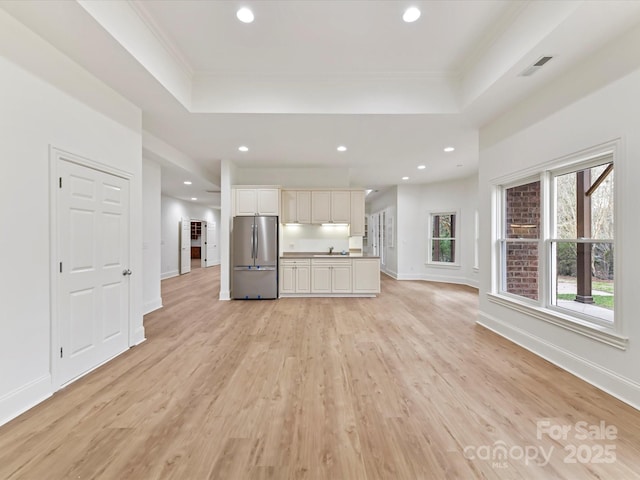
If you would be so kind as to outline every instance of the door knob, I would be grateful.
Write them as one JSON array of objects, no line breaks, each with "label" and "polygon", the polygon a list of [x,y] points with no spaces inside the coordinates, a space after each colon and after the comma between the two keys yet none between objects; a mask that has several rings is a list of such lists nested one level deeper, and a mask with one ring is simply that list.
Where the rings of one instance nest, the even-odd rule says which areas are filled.
[{"label": "door knob", "polygon": [[126,270],[123,270],[122,274],[123,276],[127,276],[132,274],[132,271],[128,269],[124,269]]}]

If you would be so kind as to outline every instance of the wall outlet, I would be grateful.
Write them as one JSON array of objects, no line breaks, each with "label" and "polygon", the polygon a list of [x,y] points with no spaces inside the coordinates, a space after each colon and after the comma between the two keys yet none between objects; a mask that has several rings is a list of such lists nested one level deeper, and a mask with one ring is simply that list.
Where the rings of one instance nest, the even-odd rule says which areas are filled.
[{"label": "wall outlet", "polygon": [[293,248],[291,249],[295,248],[295,244],[294,243],[290,243],[289,246],[289,248]]}]

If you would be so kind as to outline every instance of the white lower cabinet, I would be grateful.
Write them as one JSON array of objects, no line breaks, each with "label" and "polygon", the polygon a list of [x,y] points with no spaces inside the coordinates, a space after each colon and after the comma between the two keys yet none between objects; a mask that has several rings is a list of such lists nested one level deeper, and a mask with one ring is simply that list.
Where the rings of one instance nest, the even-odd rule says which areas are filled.
[{"label": "white lower cabinet", "polygon": [[311,293],[332,293],[331,282],[331,265],[313,265],[311,269]]},{"label": "white lower cabinet", "polygon": [[352,293],[352,266],[351,259],[313,259],[311,262],[311,293],[319,293],[348,294]]},{"label": "white lower cabinet", "polygon": [[310,293],[310,259],[282,259],[280,262],[280,294]]},{"label": "white lower cabinet", "polygon": [[380,293],[380,266],[378,258],[359,258],[352,261],[353,283],[353,293]]},{"label": "white lower cabinet", "polygon": [[279,283],[281,295],[298,294],[310,294],[310,296],[372,296],[380,292],[380,274],[378,258],[320,258],[306,259],[281,259]]}]

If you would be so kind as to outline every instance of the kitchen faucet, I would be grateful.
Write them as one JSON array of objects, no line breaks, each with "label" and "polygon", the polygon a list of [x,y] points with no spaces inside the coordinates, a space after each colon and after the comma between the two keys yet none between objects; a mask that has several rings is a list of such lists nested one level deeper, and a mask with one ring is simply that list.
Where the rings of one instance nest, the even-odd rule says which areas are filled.
[{"label": "kitchen faucet", "polygon": [[332,246],[330,246],[329,249],[329,254],[332,254],[333,252],[334,247]]}]

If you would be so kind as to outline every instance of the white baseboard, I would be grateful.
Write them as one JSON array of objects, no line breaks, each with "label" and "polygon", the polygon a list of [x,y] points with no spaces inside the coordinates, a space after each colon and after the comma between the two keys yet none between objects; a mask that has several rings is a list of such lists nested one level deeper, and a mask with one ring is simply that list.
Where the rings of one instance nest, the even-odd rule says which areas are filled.
[{"label": "white baseboard", "polygon": [[163,307],[162,300],[161,296],[156,299],[145,303],[143,309],[143,315],[145,315]]},{"label": "white baseboard", "polygon": [[392,271],[388,270],[381,269],[380,272],[388,276],[397,280],[398,280],[398,277],[397,272]]},{"label": "white baseboard", "polygon": [[478,288],[478,281],[455,276],[437,275],[432,275],[421,273],[416,273],[414,274],[400,274],[393,277],[399,280],[417,280],[433,282],[456,284],[465,285],[474,288]]},{"label": "white baseboard", "polygon": [[547,341],[526,331],[506,323],[501,320],[481,311],[477,323],[576,376],[637,409],[640,409],[640,384],[637,383],[614,372]]},{"label": "white baseboard", "polygon": [[177,270],[173,270],[168,272],[163,272],[161,275],[161,280],[164,280],[170,278],[175,277],[179,275],[179,271]]},{"label": "white baseboard", "polygon": [[221,264],[221,261],[219,260],[214,260],[213,262],[208,264],[207,267],[216,266],[217,266]]},{"label": "white baseboard", "polygon": [[144,326],[139,326],[136,330],[133,336],[132,342],[132,346],[138,345],[146,340]]},{"label": "white baseboard", "polygon": [[0,398],[0,426],[15,418],[31,408],[45,400],[53,394],[51,376],[48,374],[34,380],[19,388],[12,391]]},{"label": "white baseboard", "polygon": [[224,301],[226,301],[231,300],[230,291],[231,290],[226,290],[228,291],[220,291],[219,300]]}]

